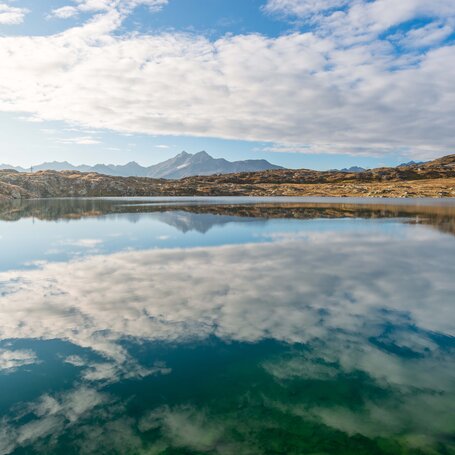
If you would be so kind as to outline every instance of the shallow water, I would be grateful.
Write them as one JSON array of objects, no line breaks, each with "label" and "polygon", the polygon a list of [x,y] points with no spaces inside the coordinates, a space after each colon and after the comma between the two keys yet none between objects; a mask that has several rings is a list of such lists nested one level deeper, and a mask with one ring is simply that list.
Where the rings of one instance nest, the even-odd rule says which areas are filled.
[{"label": "shallow water", "polygon": [[212,198],[140,199],[31,200],[0,204],[0,454],[92,454],[455,454],[455,307],[455,200],[434,201]]}]

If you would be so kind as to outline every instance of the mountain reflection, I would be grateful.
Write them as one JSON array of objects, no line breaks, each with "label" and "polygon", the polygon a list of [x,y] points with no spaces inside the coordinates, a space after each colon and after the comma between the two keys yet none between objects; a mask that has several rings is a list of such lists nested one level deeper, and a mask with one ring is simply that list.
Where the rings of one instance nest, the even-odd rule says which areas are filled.
[{"label": "mountain reflection", "polygon": [[71,199],[4,201],[0,203],[0,221],[15,221],[25,218],[33,218],[50,221],[63,220],[69,221],[85,218],[97,218],[109,215],[121,215],[133,223],[138,221],[143,217],[153,213],[158,215],[162,221],[184,232],[195,230],[202,233],[208,232],[212,227],[232,222],[234,217],[246,219],[285,219],[358,218],[372,219],[383,218],[407,218],[407,222],[428,225],[444,232],[455,234],[455,207],[454,203],[432,202],[416,204],[414,200],[387,200],[383,202],[377,200],[374,204],[366,200],[355,201],[348,198],[341,199],[342,202],[326,202],[323,197],[317,202],[289,202],[273,203],[259,200],[255,204],[253,198],[241,198],[234,205],[229,199],[203,202],[198,199],[184,198],[175,198],[174,202],[156,198],[138,199]]},{"label": "mountain reflection", "polygon": [[[290,453],[450,453],[455,421],[449,405],[455,398],[453,299],[455,292],[455,243],[434,230],[406,229],[400,237],[384,232],[335,232],[275,233],[261,243],[225,246],[132,251],[88,257],[61,263],[45,263],[35,269],[0,273],[0,339],[0,368],[8,375],[40,367],[40,353],[32,341],[19,346],[16,340],[57,341],[73,347],[59,361],[76,374],[71,389],[39,394],[3,417],[0,441],[0,453],[11,453],[19,447],[32,447],[39,452],[52,444],[58,452],[60,435],[74,442],[74,453],[264,453],[275,443],[287,441]],[[166,398],[148,398],[140,382],[161,389]],[[122,396],[122,384],[136,380],[133,402]],[[187,376],[167,391],[164,380],[171,384],[180,367]],[[213,355],[209,367],[196,354]],[[126,412],[131,406],[137,410],[133,417]]]}]

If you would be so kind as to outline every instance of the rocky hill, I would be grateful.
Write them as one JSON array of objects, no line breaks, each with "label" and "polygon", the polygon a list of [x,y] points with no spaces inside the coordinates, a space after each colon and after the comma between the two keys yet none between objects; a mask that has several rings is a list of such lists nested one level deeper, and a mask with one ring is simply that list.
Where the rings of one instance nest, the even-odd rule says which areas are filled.
[{"label": "rocky hill", "polygon": [[360,172],[346,172],[345,170],[323,171],[318,171],[307,169],[289,169],[269,170],[260,172],[222,175],[223,176],[194,177],[190,180],[194,182],[241,183],[253,184],[258,183],[318,184],[329,183],[354,182],[393,182],[426,179],[438,179],[455,177],[455,154],[443,157],[426,163],[406,164],[396,167],[388,167],[371,169]]},{"label": "rocky hill", "polygon": [[117,177],[94,173],[84,173],[76,171],[42,171],[31,173],[22,173],[11,170],[0,170],[0,198],[10,199],[61,197],[136,196],[227,196],[231,195],[262,196],[363,196],[390,197],[455,197],[455,155],[450,155],[427,163],[401,166],[394,168],[380,168],[359,172],[327,171],[323,172],[305,169],[291,170],[285,169],[207,176],[189,177],[178,180],[156,179],[140,177]]}]

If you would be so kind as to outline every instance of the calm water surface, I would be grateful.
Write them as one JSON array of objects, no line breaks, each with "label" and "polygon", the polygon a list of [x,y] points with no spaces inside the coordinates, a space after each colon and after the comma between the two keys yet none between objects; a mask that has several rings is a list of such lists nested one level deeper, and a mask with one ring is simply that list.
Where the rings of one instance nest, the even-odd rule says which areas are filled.
[{"label": "calm water surface", "polygon": [[179,199],[122,199],[26,201],[0,204],[0,454],[422,454],[455,454],[455,201],[376,201],[296,199]]}]

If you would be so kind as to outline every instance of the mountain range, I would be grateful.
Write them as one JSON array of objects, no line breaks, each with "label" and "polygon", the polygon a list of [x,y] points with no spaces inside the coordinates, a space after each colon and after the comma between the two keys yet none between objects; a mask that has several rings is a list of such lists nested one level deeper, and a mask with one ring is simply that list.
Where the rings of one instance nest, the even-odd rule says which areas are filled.
[{"label": "mountain range", "polygon": [[308,169],[274,169],[261,171],[185,177],[177,180],[171,180],[137,177],[127,177],[69,171],[62,172],[52,171],[31,172],[25,173],[10,169],[0,170],[0,200],[40,198],[93,197],[174,196],[277,196],[394,197],[455,197],[455,154],[421,164],[413,164],[404,166],[375,168],[360,172],[320,171]]},{"label": "mountain range", "polygon": [[[60,171],[67,170],[85,172],[94,172],[106,175],[124,177],[148,177],[153,178],[176,179],[193,176],[200,176],[246,172],[251,172],[282,169],[282,167],[272,164],[266,160],[252,160],[236,161],[232,162],[222,158],[214,158],[204,151],[194,154],[183,152],[172,158],[157,164],[147,167],[142,166],[133,161],[124,165],[104,164],[98,164],[93,166],[85,165],[75,166],[68,162],[49,162],[40,164],[32,167],[32,171],[49,170]],[[13,169],[19,172],[28,172],[31,170],[5,164],[1,164],[0,169]]]},{"label": "mountain range", "polygon": [[[257,160],[229,161],[223,158],[214,158],[204,151],[194,154],[193,155],[184,151],[174,157],[160,163],[146,167],[132,161],[124,165],[104,164],[97,164],[93,166],[81,165],[76,166],[66,161],[60,162],[55,161],[42,163],[31,168],[33,172],[46,170],[59,171],[69,171],[92,172],[111,176],[126,177],[147,177],[151,178],[176,179],[195,176],[206,176],[220,174],[232,174],[246,172],[252,172],[283,169],[283,167],[272,164],[266,160]],[[358,166],[340,169],[342,170],[332,169],[328,172],[360,173],[368,170]],[[19,166],[14,166],[7,164],[0,164],[0,169],[11,169],[21,172],[30,172],[30,170]],[[411,161],[400,165],[396,167],[406,167],[424,163]]]},{"label": "mountain range", "polygon": [[[349,168],[344,168],[339,171],[348,173],[352,172],[356,173],[358,172],[362,172],[366,170],[366,168],[361,167],[357,166],[353,166]],[[336,171],[336,169],[333,170]]]},{"label": "mountain range", "polygon": [[[352,166],[352,167],[340,169],[340,172],[351,173],[360,173],[368,170],[369,169],[357,166]],[[395,167],[407,167],[425,163],[422,161],[410,161],[408,162],[402,163]],[[335,169],[333,169],[333,171],[338,171]]]}]

